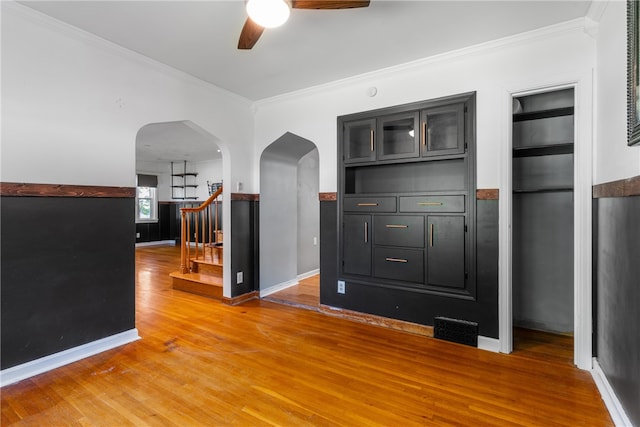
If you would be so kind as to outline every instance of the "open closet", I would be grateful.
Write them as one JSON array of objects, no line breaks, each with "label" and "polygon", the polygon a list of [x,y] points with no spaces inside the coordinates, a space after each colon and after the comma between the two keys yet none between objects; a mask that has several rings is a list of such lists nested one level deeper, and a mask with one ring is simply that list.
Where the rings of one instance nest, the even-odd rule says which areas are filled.
[{"label": "open closet", "polygon": [[519,350],[517,345],[533,335],[529,331],[536,331],[571,336],[574,330],[574,128],[574,88],[569,88],[513,98],[513,137],[512,180],[513,194],[512,217],[512,298],[515,352]]}]

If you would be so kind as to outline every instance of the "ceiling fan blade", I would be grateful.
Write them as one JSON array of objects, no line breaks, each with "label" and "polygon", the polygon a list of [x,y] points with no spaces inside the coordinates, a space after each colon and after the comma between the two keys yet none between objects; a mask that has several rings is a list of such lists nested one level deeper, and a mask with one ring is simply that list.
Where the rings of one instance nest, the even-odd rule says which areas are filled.
[{"label": "ceiling fan blade", "polygon": [[258,40],[264,31],[264,27],[257,24],[249,18],[247,18],[240,35],[238,45],[238,49],[251,49],[255,44]]},{"label": "ceiling fan blade", "polygon": [[368,7],[371,1],[367,0],[328,0],[292,0],[291,7],[299,9],[324,9],[328,10],[333,9],[340,9],[357,8]]}]

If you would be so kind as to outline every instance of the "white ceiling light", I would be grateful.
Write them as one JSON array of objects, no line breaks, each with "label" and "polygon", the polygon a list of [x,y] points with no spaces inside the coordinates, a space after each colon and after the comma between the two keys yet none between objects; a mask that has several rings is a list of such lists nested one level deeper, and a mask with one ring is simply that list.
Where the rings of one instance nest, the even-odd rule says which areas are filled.
[{"label": "white ceiling light", "polygon": [[285,23],[289,17],[290,11],[289,4],[283,0],[248,0],[246,7],[247,12],[250,18],[257,24],[266,28],[275,28]]}]

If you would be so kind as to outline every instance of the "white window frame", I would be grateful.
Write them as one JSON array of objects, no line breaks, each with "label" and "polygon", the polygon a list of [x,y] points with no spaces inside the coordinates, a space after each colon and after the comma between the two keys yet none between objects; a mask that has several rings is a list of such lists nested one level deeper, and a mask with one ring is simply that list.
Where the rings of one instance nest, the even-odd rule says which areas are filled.
[{"label": "white window frame", "polygon": [[[138,186],[136,188],[135,215],[136,223],[158,223],[158,201],[157,188],[155,187]],[[140,201],[145,199],[149,199],[151,208],[151,218],[141,218],[139,206],[140,206]],[[139,198],[140,188],[149,188],[151,197],[145,198]]]}]

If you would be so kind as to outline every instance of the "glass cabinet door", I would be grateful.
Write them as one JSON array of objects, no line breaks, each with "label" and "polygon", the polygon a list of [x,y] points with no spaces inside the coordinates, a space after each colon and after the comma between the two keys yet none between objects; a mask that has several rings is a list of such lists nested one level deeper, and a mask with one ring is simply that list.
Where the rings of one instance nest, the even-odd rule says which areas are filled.
[{"label": "glass cabinet door", "polygon": [[415,157],[419,157],[419,134],[418,130],[419,116],[419,112],[409,112],[400,114],[384,117],[378,119],[378,152],[377,156],[379,160],[384,160]]},{"label": "glass cabinet door", "polygon": [[464,153],[464,108],[462,104],[455,104],[453,105],[433,108],[421,111],[421,146],[422,156],[429,156],[455,154]]},{"label": "glass cabinet door", "polygon": [[376,119],[362,120],[344,123],[343,133],[344,155],[344,163],[350,163],[375,161],[375,131]]}]

